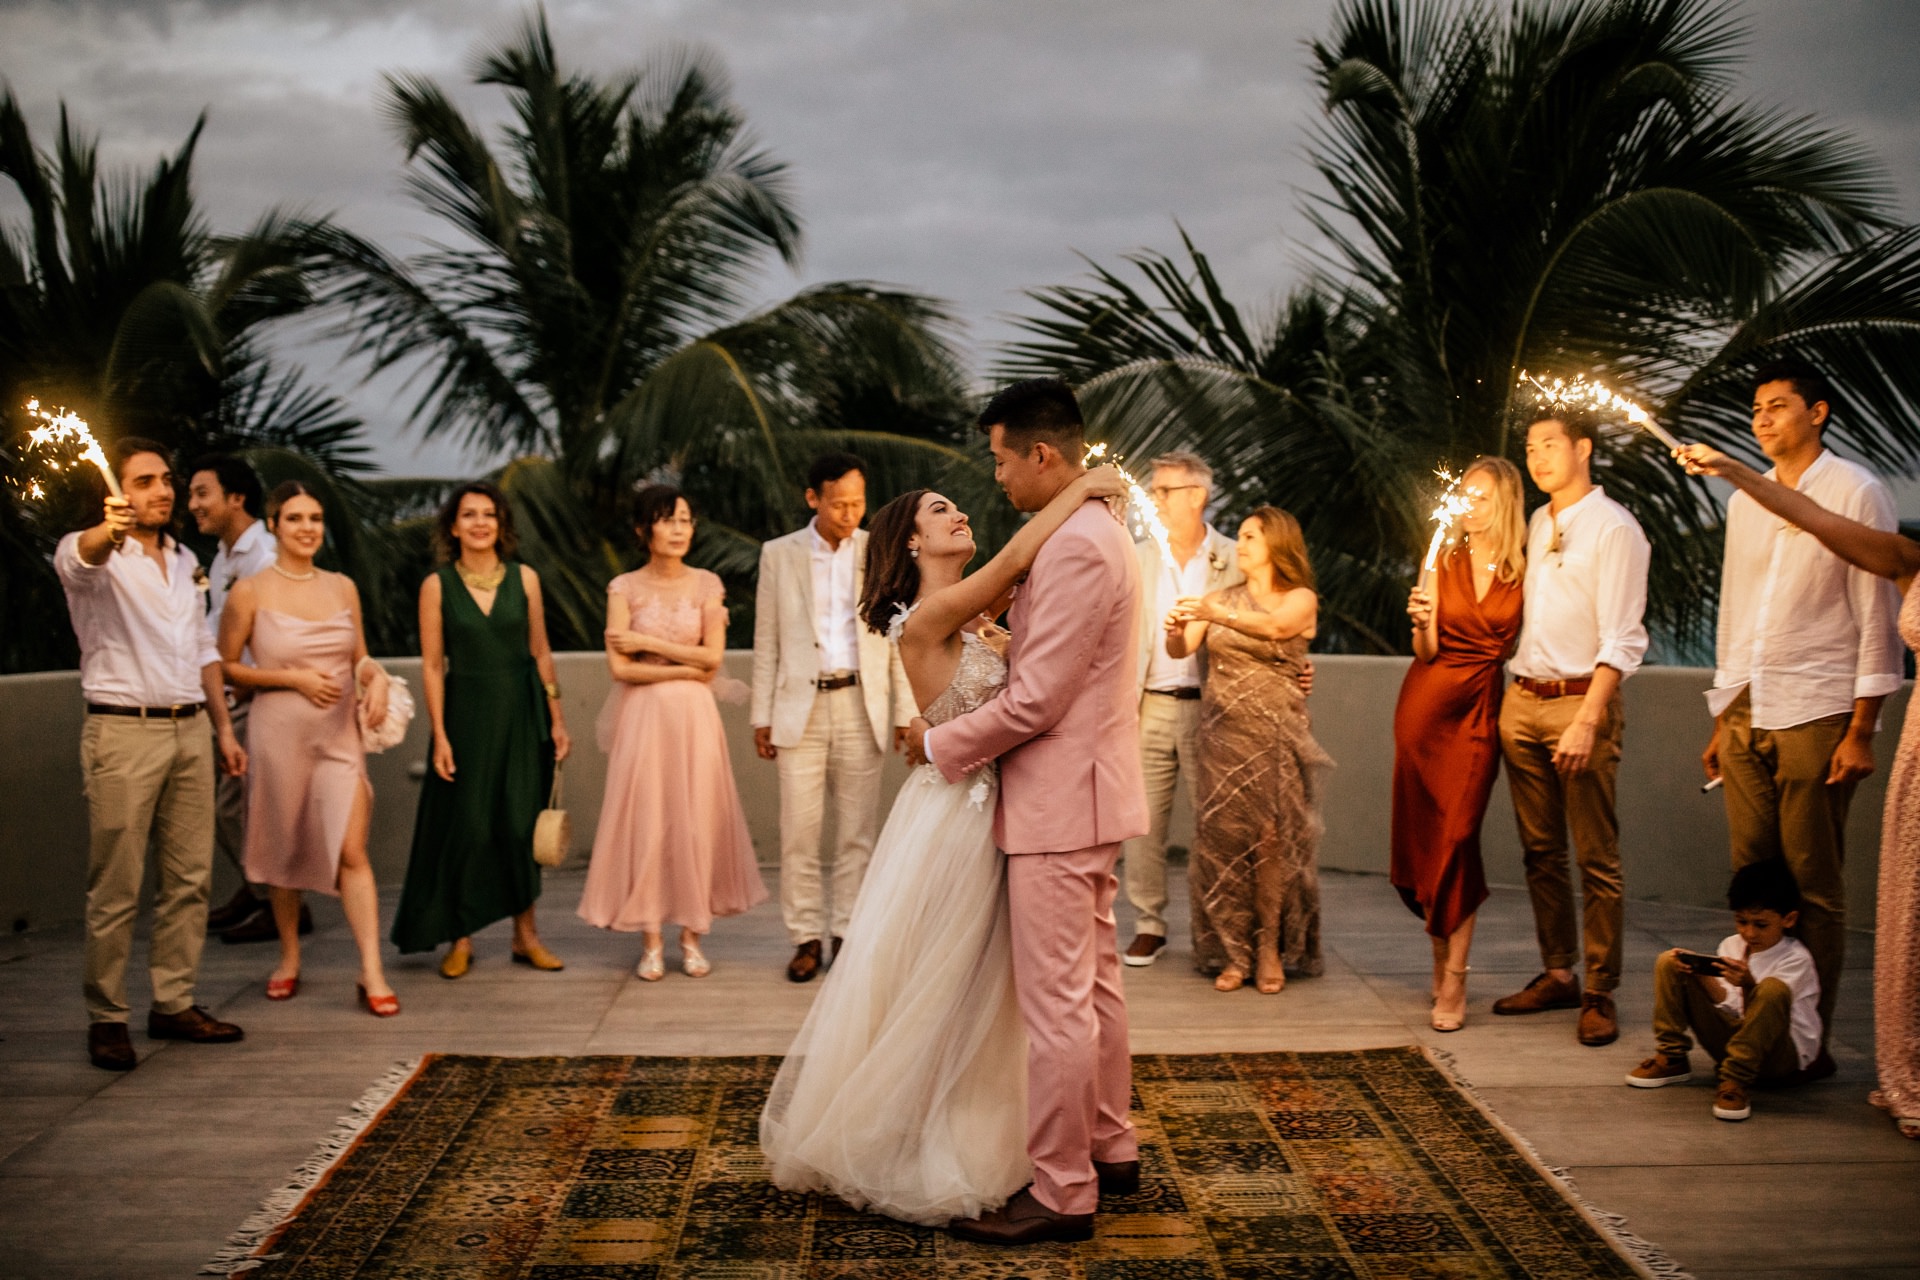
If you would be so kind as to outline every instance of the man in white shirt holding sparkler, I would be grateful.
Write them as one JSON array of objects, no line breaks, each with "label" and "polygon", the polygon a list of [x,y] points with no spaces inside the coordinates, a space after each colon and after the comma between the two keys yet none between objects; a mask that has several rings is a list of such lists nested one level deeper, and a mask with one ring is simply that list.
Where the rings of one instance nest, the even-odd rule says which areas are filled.
[{"label": "man in white shirt holding sparkler", "polygon": [[[1823,1030],[1830,1027],[1845,951],[1844,831],[1852,792],[1874,767],[1871,745],[1883,700],[1903,683],[1903,661],[1895,624],[1900,601],[1892,582],[1848,565],[1811,537],[1769,513],[1742,491],[1728,501],[1713,688],[1706,695],[1716,726],[1702,760],[1708,777],[1724,779],[1733,868],[1783,857],[1801,888],[1798,934],[1812,954],[1821,984],[1819,1008]],[[1826,449],[1823,436],[1835,397],[1825,377],[1802,361],[1782,361],[1755,372],[1752,426],[1760,448],[1776,466],[1767,475],[1831,511],[1885,532],[1897,529],[1896,509],[1888,488],[1868,471]],[[1830,1075],[1834,1065],[1823,1049],[1810,1070]]]},{"label": "man in white shirt holding sparkler", "polygon": [[[1544,969],[1524,990],[1494,1002],[1496,1015],[1579,1007],[1579,1042],[1596,1047],[1618,1038],[1613,992],[1621,976],[1624,915],[1615,791],[1623,728],[1620,685],[1639,667],[1649,644],[1643,621],[1650,547],[1634,516],[1592,483],[1590,468],[1596,437],[1594,420],[1582,413],[1556,408],[1545,413],[1527,429],[1526,459],[1529,475],[1550,500],[1530,518],[1523,626],[1509,669],[1515,678],[1503,701],[1499,725]],[[1569,829],[1582,886],[1578,927],[1567,854]],[[1572,968],[1584,954],[1585,992]]]}]

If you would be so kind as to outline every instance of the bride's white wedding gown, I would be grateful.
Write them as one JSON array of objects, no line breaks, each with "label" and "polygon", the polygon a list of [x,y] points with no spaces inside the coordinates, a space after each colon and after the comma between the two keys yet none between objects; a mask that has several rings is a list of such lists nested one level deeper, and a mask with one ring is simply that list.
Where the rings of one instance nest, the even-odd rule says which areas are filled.
[{"label": "bride's white wedding gown", "polygon": [[[997,780],[991,767],[954,785],[923,765],[904,784],[876,845],[843,948],[777,1076],[761,1119],[761,1143],[778,1187],[831,1193],[852,1205],[910,1222],[937,1225],[995,1208],[1032,1178],[1026,1150],[1026,1041],[1014,993],[1004,869],[991,832]],[[1006,683],[1005,660],[976,635],[965,633],[954,680],[922,713],[934,725],[984,704]]]}]

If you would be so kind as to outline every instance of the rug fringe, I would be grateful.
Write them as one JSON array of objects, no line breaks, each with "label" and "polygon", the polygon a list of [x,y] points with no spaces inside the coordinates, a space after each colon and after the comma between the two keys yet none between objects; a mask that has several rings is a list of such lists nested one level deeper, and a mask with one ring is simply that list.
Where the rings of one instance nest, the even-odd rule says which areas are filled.
[{"label": "rug fringe", "polygon": [[1456,1058],[1449,1050],[1421,1044],[1418,1048],[1504,1137],[1548,1180],[1579,1213],[1587,1219],[1646,1280],[1695,1280],[1691,1273],[1661,1247],[1625,1229],[1627,1217],[1602,1209],[1589,1202],[1579,1190],[1568,1170],[1548,1165],[1528,1139],[1510,1126],[1479,1095],[1475,1086],[1461,1074]]},{"label": "rug fringe", "polygon": [[268,1195],[257,1210],[247,1218],[209,1262],[199,1270],[198,1275],[241,1276],[278,1256],[261,1252],[297,1214],[309,1196],[421,1069],[427,1058],[396,1062],[360,1097],[304,1162],[298,1166],[287,1184]]}]

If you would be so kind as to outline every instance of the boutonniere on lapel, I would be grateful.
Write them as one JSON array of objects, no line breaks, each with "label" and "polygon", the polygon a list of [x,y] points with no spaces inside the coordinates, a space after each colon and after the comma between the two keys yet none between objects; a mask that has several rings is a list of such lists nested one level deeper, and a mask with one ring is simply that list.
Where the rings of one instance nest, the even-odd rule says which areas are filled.
[{"label": "boutonniere on lapel", "polygon": [[210,589],[210,579],[204,567],[196,564],[192,575],[195,588],[200,593],[207,593]]},{"label": "boutonniere on lapel", "polygon": [[1227,568],[1227,564],[1216,549],[1210,549],[1208,560],[1210,570],[1216,573],[1223,571]]}]

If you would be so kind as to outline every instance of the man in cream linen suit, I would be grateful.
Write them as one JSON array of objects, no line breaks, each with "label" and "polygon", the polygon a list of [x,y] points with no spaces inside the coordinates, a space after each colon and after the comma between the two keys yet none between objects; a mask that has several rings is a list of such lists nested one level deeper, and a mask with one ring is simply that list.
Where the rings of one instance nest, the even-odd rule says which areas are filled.
[{"label": "man in cream linen suit", "polygon": [[[823,953],[823,941],[830,937],[836,955],[875,841],[882,766],[889,743],[896,745],[917,710],[894,644],[861,624],[857,616],[868,534],[858,527],[867,510],[864,464],[856,455],[841,453],[824,456],[810,468],[806,500],[816,514],[805,528],[763,544],[757,589],[751,717],[759,756],[776,762],[780,781],[781,907],[796,952],[786,971],[792,982],[809,982],[832,957]],[[829,788],[833,794],[836,837],[829,902],[820,838]]]}]

